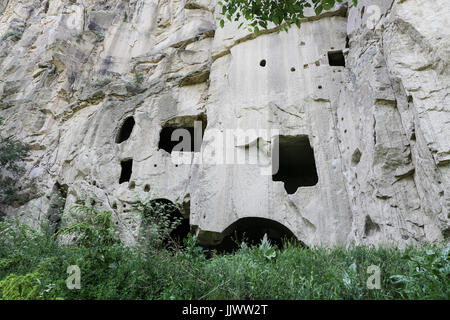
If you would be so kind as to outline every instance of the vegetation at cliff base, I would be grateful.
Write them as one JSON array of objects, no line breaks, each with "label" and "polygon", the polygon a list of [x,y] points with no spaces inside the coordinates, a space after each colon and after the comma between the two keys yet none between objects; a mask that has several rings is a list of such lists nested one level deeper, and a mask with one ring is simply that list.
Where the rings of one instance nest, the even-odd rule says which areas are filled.
[{"label": "vegetation at cliff base", "polygon": [[[155,245],[148,239],[147,243],[131,247],[122,245],[118,238],[110,213],[85,207],[78,207],[71,223],[60,229],[56,235],[43,225],[40,232],[11,219],[5,219],[0,224],[0,299],[449,299],[450,246],[428,246],[422,249],[411,247],[402,250],[391,247],[316,248],[312,249],[286,244],[282,250],[273,246],[267,238],[263,238],[260,245],[250,247],[243,242],[238,250],[230,254],[212,253],[198,245],[195,237],[190,235],[185,239],[182,248],[160,241]],[[69,276],[67,267],[77,265],[80,270],[80,289],[69,289],[67,283]],[[163,226],[152,228],[153,232],[168,235],[168,219],[162,219],[155,223]],[[379,269],[380,289],[376,289],[376,280],[373,266]],[[64,244],[63,237],[72,238],[71,245]],[[76,217],[84,217],[82,222]]]}]

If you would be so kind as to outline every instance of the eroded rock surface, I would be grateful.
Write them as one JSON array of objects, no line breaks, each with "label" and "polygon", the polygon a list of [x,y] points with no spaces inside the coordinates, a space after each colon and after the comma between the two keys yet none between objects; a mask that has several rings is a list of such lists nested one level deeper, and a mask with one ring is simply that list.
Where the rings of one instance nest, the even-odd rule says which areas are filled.
[{"label": "eroded rock surface", "polygon": [[[32,145],[33,153],[26,163],[27,173],[21,184],[28,199],[4,210],[37,226],[42,218],[48,218],[56,228],[61,218],[58,213],[76,203],[97,204],[112,212],[124,242],[133,243],[139,231],[139,218],[130,207],[140,199],[167,199],[179,205],[203,244],[210,245],[220,242],[224,231],[241,218],[252,217],[265,218],[285,226],[307,245],[327,245],[357,243],[394,243],[402,245],[441,240],[450,234],[450,11],[446,0],[360,0],[357,9],[345,4],[319,17],[309,14],[299,31],[295,26],[285,33],[272,26],[257,36],[237,27],[238,23],[227,23],[222,30],[216,23],[219,11],[215,0],[0,0],[0,114],[6,121],[0,130],[3,136],[14,136]],[[234,164],[225,158],[223,163],[176,164],[168,151],[173,148],[163,141],[173,128],[193,128],[196,121],[200,122],[203,139],[200,152],[183,153],[189,158],[213,158],[217,156],[217,137],[233,129],[256,130],[251,140],[226,146],[239,156],[252,153],[270,161],[269,148],[277,138],[280,143],[280,161],[283,171],[277,176],[262,174],[259,164]]]}]

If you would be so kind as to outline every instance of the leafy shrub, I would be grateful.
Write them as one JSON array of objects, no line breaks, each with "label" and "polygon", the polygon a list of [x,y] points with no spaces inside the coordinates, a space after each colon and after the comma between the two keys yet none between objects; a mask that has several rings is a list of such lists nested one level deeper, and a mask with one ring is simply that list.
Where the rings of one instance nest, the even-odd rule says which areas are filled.
[{"label": "leafy shrub", "polygon": [[264,236],[259,247],[259,249],[263,255],[266,259],[270,260],[276,257],[276,248],[273,246],[271,244],[267,237],[267,234],[264,234]]},{"label": "leafy shrub", "polygon": [[410,297],[418,299],[448,299],[450,296],[450,268],[449,257],[450,247],[440,249],[434,248],[426,250],[424,254],[415,254],[413,255],[405,254],[404,258],[408,260],[410,271],[410,275],[396,275],[390,276],[394,283],[403,286],[403,290],[399,292],[403,297]]},{"label": "leafy shrub", "polygon": [[[217,3],[221,6],[221,16],[215,18],[220,21],[220,25],[223,29],[225,23],[225,19],[229,21],[238,21],[242,18],[245,18],[248,30],[257,34],[259,33],[259,27],[266,29],[268,28],[268,23],[273,23],[287,32],[290,25],[295,25],[300,28],[302,19],[304,18],[304,11],[308,8],[313,8],[317,16],[324,11],[333,9],[336,3],[341,3],[345,0],[316,0],[288,1],[282,1],[272,0],[253,2],[238,0],[222,0]],[[352,4],[356,6],[358,2],[357,0],[352,0]],[[237,27],[239,28],[245,23],[243,22]]]},{"label": "leafy shrub", "polygon": [[173,243],[173,242],[170,236],[171,232],[177,228],[181,224],[181,219],[173,216],[175,212],[180,209],[172,203],[159,200],[149,200],[144,202],[139,201],[134,206],[134,210],[140,215],[142,220],[141,229],[141,243],[144,245],[148,245],[154,248],[161,248],[165,246],[170,242]]},{"label": "leafy shrub", "polygon": [[190,233],[186,236],[188,237],[184,239],[184,243],[185,247],[183,251],[184,256],[189,259],[194,260],[202,260],[206,258],[204,251],[202,247],[198,245],[197,239],[198,238]]},{"label": "leafy shrub", "polygon": [[39,282],[40,275],[37,273],[30,273],[22,276],[20,275],[11,274],[1,281],[0,282],[0,291],[2,294],[1,299],[6,300],[35,300],[41,298],[40,293],[40,280]]},{"label": "leafy shrub", "polygon": [[[16,184],[18,176],[19,177],[25,172],[21,164],[22,160],[29,155],[31,149],[30,146],[19,141],[9,138],[0,137],[0,205],[7,205],[12,203],[21,199]],[[3,121],[0,117],[0,125],[2,125]]]},{"label": "leafy shrub", "polygon": [[93,207],[82,205],[75,205],[70,211],[70,213],[63,223],[67,225],[60,229],[56,235],[66,235],[71,236],[74,243],[83,247],[105,247],[120,243],[119,242],[114,225],[111,218],[111,211],[99,211]]},{"label": "leafy shrub", "polygon": [[[0,280],[0,296],[7,299],[238,299],[449,299],[448,282],[449,263],[448,258],[450,247],[429,246],[425,249],[410,247],[403,250],[391,247],[315,248],[311,249],[288,244],[281,250],[271,245],[266,236],[257,247],[244,244],[234,254],[219,254],[215,252],[208,258],[194,235],[189,235],[184,241],[184,249],[167,250],[165,245],[149,250],[143,246],[126,247],[117,240],[110,215],[91,208],[79,208],[67,222],[66,231],[59,234],[78,235],[72,245],[64,245],[45,230],[37,231],[20,224],[15,220],[7,219],[0,223]],[[167,235],[170,229],[170,219],[163,218],[159,220],[157,212],[165,213],[164,209],[175,209],[168,203],[158,204],[147,202],[140,207],[143,215],[151,217],[155,223],[161,223],[162,234]],[[66,287],[67,269],[71,265],[78,265],[81,271],[81,290],[71,290]],[[369,289],[366,284],[369,275],[367,271],[370,265],[379,266],[381,274],[381,289]]]}]

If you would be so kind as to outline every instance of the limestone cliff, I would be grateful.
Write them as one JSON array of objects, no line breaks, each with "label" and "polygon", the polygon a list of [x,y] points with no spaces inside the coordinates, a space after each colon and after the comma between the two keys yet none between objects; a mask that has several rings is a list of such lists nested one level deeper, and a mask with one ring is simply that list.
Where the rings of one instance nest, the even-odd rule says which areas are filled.
[{"label": "limestone cliff", "polygon": [[[133,243],[140,223],[130,208],[139,198],[167,199],[179,205],[203,244],[217,244],[234,223],[245,217],[259,217],[282,224],[308,245],[326,245],[356,243],[394,243],[401,245],[439,240],[450,235],[450,12],[447,0],[360,0],[357,8],[344,5],[318,17],[311,13],[304,21],[300,30],[293,26],[286,34],[271,26],[257,36],[237,27],[238,23],[227,23],[223,29],[216,24],[219,11],[215,0],[0,0],[0,116],[7,120],[1,128],[1,135],[14,136],[32,145],[33,153],[26,163],[27,173],[20,183],[27,200],[5,209],[35,225],[43,218],[58,221],[60,212],[78,202],[96,203],[111,211],[125,242]],[[166,141],[175,128],[193,129],[197,120],[203,133],[201,149],[184,155],[192,159],[207,154],[217,156],[217,137],[233,129],[256,130],[252,139],[243,143],[234,140],[231,148],[238,156],[253,152],[260,158],[270,160],[267,151],[276,139],[280,147],[280,173],[275,175],[262,174],[259,164],[211,163],[176,163],[170,153],[173,147]]]}]

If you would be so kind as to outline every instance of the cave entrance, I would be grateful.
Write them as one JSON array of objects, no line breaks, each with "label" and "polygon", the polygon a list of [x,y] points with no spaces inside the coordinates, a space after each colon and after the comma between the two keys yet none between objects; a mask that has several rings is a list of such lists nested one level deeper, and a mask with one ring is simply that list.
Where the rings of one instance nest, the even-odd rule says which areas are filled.
[{"label": "cave entrance", "polygon": [[[300,135],[296,136],[278,136],[279,148],[278,152],[273,152],[272,157],[273,173],[272,178],[273,181],[283,181],[285,189],[288,194],[294,194],[299,187],[310,186],[315,186],[318,182],[318,178],[314,155],[314,152],[310,144],[308,136],[304,135]],[[276,171],[276,164],[278,164],[278,171]]]},{"label": "cave entrance", "polygon": [[[194,127],[163,127],[160,133],[160,138],[158,148],[166,151],[169,153],[171,153],[175,146],[182,142],[186,142],[188,146],[181,151],[188,152],[199,152],[195,146],[194,139]],[[189,137],[189,141],[185,141],[185,136],[181,131],[181,136],[178,136],[178,140],[172,140],[172,135],[173,137],[175,131],[181,129],[186,130]]]},{"label": "cave entrance", "polygon": [[170,153],[173,151],[194,152],[200,152],[204,131],[207,125],[206,115],[202,114],[201,115],[191,116],[182,116],[173,118],[163,123],[160,133],[160,137],[158,145],[158,149],[162,149]]},{"label": "cave entrance", "polygon": [[127,160],[121,161],[121,174],[119,180],[119,184],[121,184],[125,182],[129,182],[132,174],[133,159],[129,159]]},{"label": "cave entrance", "polygon": [[129,139],[135,125],[135,121],[133,116],[126,118],[122,124],[117,134],[115,142],[119,144]]},{"label": "cave entrance", "polygon": [[238,249],[243,241],[248,245],[259,245],[266,233],[271,245],[277,245],[280,249],[286,241],[300,243],[292,232],[287,227],[276,221],[269,219],[257,217],[246,217],[238,220],[229,226],[223,233],[223,240],[215,249],[222,252],[232,252]]},{"label": "cave entrance", "polygon": [[164,244],[172,247],[175,245],[179,247],[183,247],[183,241],[188,235],[190,231],[190,227],[189,216],[183,216],[178,206],[171,201],[163,198],[160,198],[149,201],[144,207],[144,215],[147,217],[151,216],[157,221],[161,222],[160,217],[163,215],[168,215],[170,223],[179,220],[180,222],[176,228],[170,232],[169,237],[164,240]]}]

